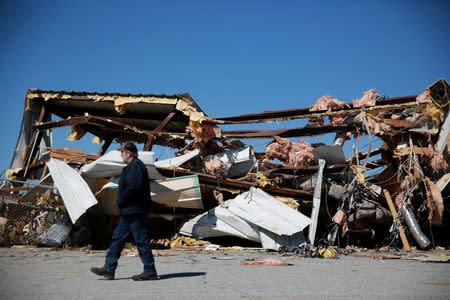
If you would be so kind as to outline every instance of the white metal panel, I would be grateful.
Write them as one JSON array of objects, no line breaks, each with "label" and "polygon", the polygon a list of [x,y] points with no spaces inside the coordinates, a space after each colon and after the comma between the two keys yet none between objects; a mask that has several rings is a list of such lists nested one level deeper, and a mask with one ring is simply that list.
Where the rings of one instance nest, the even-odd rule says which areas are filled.
[{"label": "white metal panel", "polygon": [[236,215],[226,208],[219,206],[214,209],[214,210],[218,220],[222,221],[226,224],[230,226],[238,231],[249,240],[260,241],[259,234],[259,228]]},{"label": "white metal panel", "polygon": [[291,235],[303,230],[307,226],[311,223],[311,219],[292,208],[291,208],[272,196],[261,190],[256,188],[251,188],[250,191],[239,195],[234,199],[227,201],[228,209],[235,214],[245,220],[279,235]]},{"label": "white metal panel", "polygon": [[[201,196],[200,184],[197,175],[189,175],[150,182],[150,188],[152,201],[171,207],[202,209],[204,208]],[[113,210],[108,209],[111,207],[109,203],[103,203],[106,201],[116,201],[119,178],[111,178],[96,195],[99,200],[101,200],[101,205],[109,214],[118,215],[118,210],[117,206],[112,206]]]},{"label": "white metal panel", "polygon": [[179,231],[180,234],[192,236],[199,238],[203,238],[219,236],[237,236],[242,238],[260,242],[259,231],[257,227],[247,222],[229,211],[225,208],[219,206],[205,213],[199,215],[183,224]]},{"label": "white metal panel", "polygon": [[[121,152],[117,150],[114,150],[107,153],[98,159],[93,162],[85,165],[80,169],[80,173],[88,177],[97,178],[103,177],[107,178],[111,177],[120,176],[123,168],[126,166],[121,156]],[[145,165],[148,171],[149,178],[154,179],[164,179],[161,175],[156,169],[154,165],[153,160],[154,152],[146,151],[138,151],[138,157]]]},{"label": "white metal panel", "polygon": [[163,180],[154,181],[150,183],[151,196],[153,201],[171,207],[182,207],[187,208],[202,209],[204,208],[201,195],[199,180],[197,175],[189,175],[180,177],[170,178]]},{"label": "white metal panel", "polygon": [[157,167],[163,167],[170,168],[176,166],[178,166],[182,164],[199,155],[200,154],[200,150],[199,149],[195,149],[195,150],[180,156],[159,161],[158,161],[153,164]]},{"label": "white metal panel", "polygon": [[322,180],[323,170],[326,163],[324,159],[319,159],[319,168],[316,179],[315,188],[314,186],[313,206],[311,214],[311,217],[312,223],[309,230],[308,238],[310,243],[314,245],[316,231],[317,227],[318,216],[320,208],[320,205],[321,199],[320,199],[322,187]]},{"label": "white metal panel", "polygon": [[226,164],[228,167],[226,175],[228,177],[232,177],[240,175],[244,175],[253,168],[256,162],[256,159],[252,150],[249,146],[246,148],[240,148],[227,151],[219,153],[214,155],[210,155],[205,158],[205,161],[211,161],[217,158],[224,164]]},{"label": "white metal panel", "polygon": [[89,208],[98,203],[95,197],[92,193],[89,187],[82,177],[72,168],[69,165],[62,161],[51,158],[47,164],[49,171],[58,190],[61,195],[73,224]]},{"label": "white metal panel", "polygon": [[290,236],[278,235],[261,228],[260,229],[260,237],[263,249],[279,251],[280,246],[290,247],[294,247],[299,246],[306,243],[303,230],[295,234]]}]

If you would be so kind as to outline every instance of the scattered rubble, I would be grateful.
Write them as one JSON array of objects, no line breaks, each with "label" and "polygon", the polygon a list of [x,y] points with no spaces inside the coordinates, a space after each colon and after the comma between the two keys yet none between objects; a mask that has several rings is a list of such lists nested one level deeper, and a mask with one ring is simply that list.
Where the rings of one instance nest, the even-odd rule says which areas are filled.
[{"label": "scattered rubble", "polygon": [[[112,143],[129,141],[145,144],[139,155],[148,168],[154,206],[149,221],[154,246],[160,249],[198,249],[208,251],[233,248],[221,246],[225,238],[234,238],[233,243],[248,243],[284,254],[329,258],[338,258],[336,247],[345,248],[344,255],[354,250],[349,245],[395,250],[417,248],[428,250],[439,246],[448,247],[449,211],[448,204],[450,171],[449,162],[450,137],[448,133],[450,125],[448,83],[442,78],[419,95],[384,99],[373,89],[364,92],[362,97],[347,104],[328,95],[320,97],[312,107],[220,118],[208,117],[188,94],[170,95],[142,95],[29,90],[25,98],[25,108],[20,132],[9,170],[5,170],[0,187],[0,245],[6,246],[15,244],[55,246],[93,244],[99,248],[107,244],[118,215],[116,200],[118,178],[124,165],[117,150],[107,151]],[[52,147],[51,131],[66,126],[71,128],[70,140],[79,140],[88,132],[96,136],[95,142],[103,142],[97,154],[87,154],[82,150]],[[271,130],[223,130],[227,125],[296,120],[305,118],[309,122],[305,127]],[[345,155],[343,145],[352,136],[359,140],[366,136],[368,140],[368,152],[362,153],[353,147],[355,153]],[[176,149],[175,157],[155,162],[153,149],[154,145]],[[310,144],[304,138],[334,133],[335,137],[331,146],[324,143]],[[264,152],[258,153],[252,146],[242,143],[244,139],[268,139]],[[284,265],[282,261],[268,260],[244,264]],[[377,255],[377,259],[398,259],[397,255]],[[52,116],[59,117],[59,121],[51,121]],[[126,255],[137,255],[133,249]]]}]

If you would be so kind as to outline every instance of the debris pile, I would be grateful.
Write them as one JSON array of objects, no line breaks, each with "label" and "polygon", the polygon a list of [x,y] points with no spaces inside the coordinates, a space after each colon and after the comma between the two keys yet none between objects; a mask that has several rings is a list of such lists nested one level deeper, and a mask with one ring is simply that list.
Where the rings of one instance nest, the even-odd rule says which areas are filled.
[{"label": "debris pile", "polygon": [[[50,246],[90,243],[105,246],[118,216],[116,200],[118,180],[124,165],[118,150],[107,151],[111,144],[131,141],[145,145],[138,155],[148,169],[154,206],[149,220],[152,238],[162,240],[167,248],[170,238],[182,235],[171,242],[170,246],[179,248],[198,243],[196,239],[205,239],[210,251],[219,247],[206,241],[230,237],[260,245],[265,249],[328,258],[338,257],[333,246],[345,247],[349,245],[411,249],[449,246],[448,231],[449,160],[450,128],[448,83],[441,78],[419,95],[384,99],[373,89],[364,92],[362,97],[347,104],[330,96],[322,96],[309,108],[274,111],[221,118],[208,117],[188,94],[170,95],[99,93],[29,90],[26,95],[22,125],[9,170],[5,171],[0,188],[0,244],[40,244]],[[103,142],[97,154],[87,154],[82,150],[52,147],[51,131],[70,125],[69,141],[81,139],[88,132],[95,136],[94,142]],[[304,118],[308,123],[303,127],[281,129],[225,131],[226,125],[249,124],[276,121],[290,121]],[[355,140],[367,139],[368,150],[363,154],[353,146],[353,153],[345,153],[344,143],[350,143],[352,135]],[[154,146],[176,149],[174,157],[155,161],[152,150]],[[263,152],[257,152],[252,146],[242,143],[244,139],[268,139]],[[334,142],[308,144],[307,137],[334,134]],[[59,121],[52,121],[51,116],[59,117]]]}]

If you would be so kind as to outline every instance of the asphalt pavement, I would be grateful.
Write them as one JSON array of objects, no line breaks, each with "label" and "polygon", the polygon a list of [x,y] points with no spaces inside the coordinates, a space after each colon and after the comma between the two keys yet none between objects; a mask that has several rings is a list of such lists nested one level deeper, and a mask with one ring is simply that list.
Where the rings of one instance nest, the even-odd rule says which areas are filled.
[{"label": "asphalt pavement", "polygon": [[[337,259],[302,258],[293,256],[282,257],[277,253],[270,253],[259,250],[243,250],[239,251],[221,250],[208,252],[193,250],[176,251],[168,250],[162,252],[171,256],[159,256],[155,258],[160,280],[138,282],[132,281],[131,276],[142,272],[142,264],[139,257],[121,256],[115,280],[107,280],[90,273],[90,267],[103,265],[106,251],[56,250],[45,248],[0,248],[0,299],[309,299],[324,298],[341,299],[382,298],[397,299],[412,298],[416,299],[433,298],[450,299],[450,263],[431,262],[403,259],[375,259],[374,254],[342,255]],[[286,262],[287,266],[244,266],[243,262],[267,258],[275,258]]]}]

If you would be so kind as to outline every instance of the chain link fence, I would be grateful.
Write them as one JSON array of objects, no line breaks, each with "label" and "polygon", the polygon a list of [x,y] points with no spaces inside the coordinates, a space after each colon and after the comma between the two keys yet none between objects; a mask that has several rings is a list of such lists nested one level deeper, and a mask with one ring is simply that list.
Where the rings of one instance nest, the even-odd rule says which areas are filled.
[{"label": "chain link fence", "polygon": [[35,244],[49,246],[60,246],[68,236],[72,226],[63,202],[61,198],[51,184],[37,184],[27,181],[1,179],[0,198],[0,246],[7,246],[25,244]]}]

